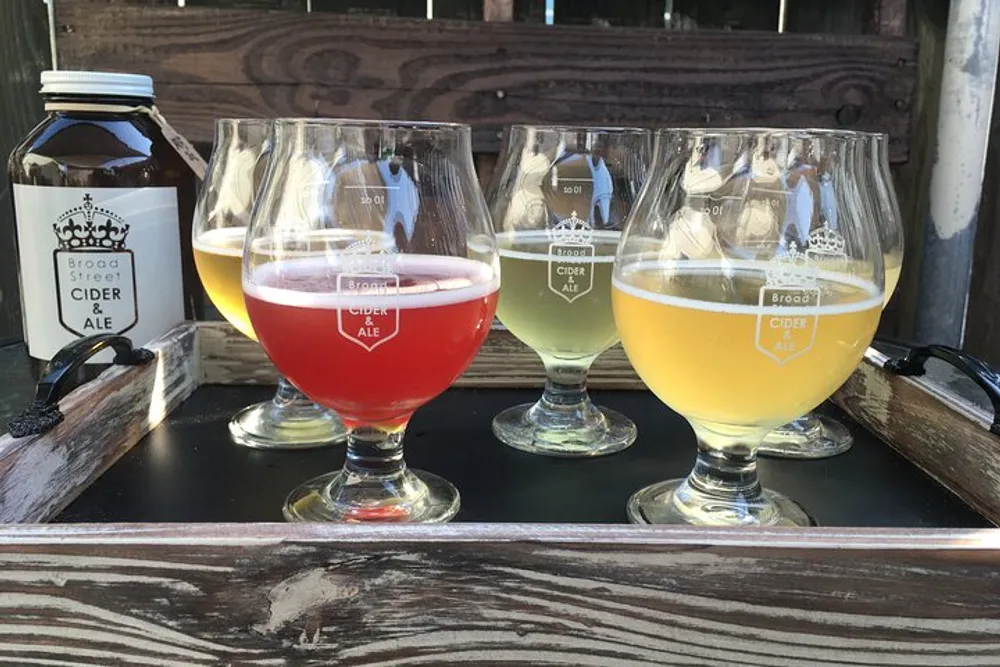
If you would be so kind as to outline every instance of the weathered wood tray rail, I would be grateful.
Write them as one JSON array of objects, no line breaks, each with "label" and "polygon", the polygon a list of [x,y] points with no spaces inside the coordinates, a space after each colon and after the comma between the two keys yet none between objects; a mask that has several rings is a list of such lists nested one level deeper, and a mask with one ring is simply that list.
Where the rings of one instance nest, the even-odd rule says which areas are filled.
[{"label": "weathered wood tray rail", "polygon": [[881,370],[888,357],[876,350],[868,349],[865,361],[831,399],[858,421],[994,523],[1000,523],[1000,440],[989,431],[995,417],[992,411],[953,393],[936,383],[922,378],[902,377]]},{"label": "weathered wood tray rail", "polygon": [[[284,524],[55,524],[0,527],[0,662],[27,665],[545,665],[885,665],[1000,665],[1000,530],[821,529],[722,530],[664,527],[515,524],[455,524],[440,526],[351,526]],[[61,401],[66,420],[45,436],[0,439],[0,505],[4,521],[41,521],[51,517],[203,383],[259,383],[274,379],[262,352],[226,323],[187,323],[151,345],[158,359],[147,366],[113,368]],[[928,379],[887,377],[874,350],[836,399],[987,515],[996,518],[997,498],[972,466],[963,478],[948,472],[954,459],[943,444],[981,430],[980,455],[996,446],[972,406],[950,409],[950,437],[921,458],[916,452],[940,432],[926,426],[942,411],[941,390],[930,391]],[[467,386],[538,386],[542,370],[531,352],[496,330],[461,383]],[[602,356],[591,378],[596,387],[640,388],[620,349]],[[907,428],[898,400],[917,428]]]},{"label": "weathered wood tray rail", "polygon": [[916,535],[892,531],[762,531],[470,525],[424,526],[210,525],[182,527],[136,526],[0,528],[1,662],[28,665],[296,666],[301,665],[546,665],[657,666],[992,665],[1000,663],[1000,593],[996,532],[924,531]]}]

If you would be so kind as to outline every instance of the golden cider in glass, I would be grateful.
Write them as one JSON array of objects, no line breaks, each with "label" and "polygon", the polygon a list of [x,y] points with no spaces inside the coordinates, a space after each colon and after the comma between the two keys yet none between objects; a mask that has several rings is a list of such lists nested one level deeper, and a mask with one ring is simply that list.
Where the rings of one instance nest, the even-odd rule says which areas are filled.
[{"label": "golden cider in glass", "polygon": [[247,313],[242,286],[242,251],[246,231],[246,227],[233,227],[208,230],[195,239],[193,244],[195,263],[204,288],[215,306],[225,318],[242,333],[255,341],[257,339]]},{"label": "golden cider in glass", "polygon": [[833,271],[815,271],[815,306],[761,306],[766,280],[763,263],[735,262],[725,276],[717,263],[686,262],[668,270],[655,261],[637,263],[614,281],[612,296],[615,317],[623,345],[633,366],[650,389],[675,411],[695,421],[709,425],[771,428],[787,422],[814,408],[834,392],[859,364],[879,321],[883,298],[875,284]]},{"label": "golden cider in glass", "polygon": [[885,278],[885,283],[884,302],[883,307],[887,304],[894,293],[900,278],[903,258],[902,251],[887,254],[884,256]]}]

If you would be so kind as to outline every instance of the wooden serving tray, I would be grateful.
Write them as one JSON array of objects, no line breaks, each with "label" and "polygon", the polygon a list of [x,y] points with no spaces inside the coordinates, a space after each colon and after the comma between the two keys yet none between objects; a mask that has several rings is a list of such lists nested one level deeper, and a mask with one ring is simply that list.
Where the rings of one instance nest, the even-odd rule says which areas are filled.
[{"label": "wooden serving tray", "polygon": [[[152,491],[136,472],[158,455],[164,471],[184,469],[156,437],[130,450],[203,385],[203,392],[258,392],[206,385],[265,385],[276,378],[261,349],[224,323],[187,323],[148,347],[157,358],[146,366],[113,367],[59,402],[65,420],[44,435],[0,439],[0,519],[9,523],[92,520],[95,494],[104,498],[107,523],[10,525],[0,528],[0,662],[24,665],[502,665],[1000,665],[1000,530],[989,528],[868,528],[718,529],[565,523],[456,523],[432,526],[373,526],[261,523],[113,523],[130,512],[113,508]],[[897,377],[881,369],[886,357],[873,349],[834,401],[988,519],[1000,518],[1000,490],[995,488],[999,439],[989,432],[993,413],[927,377]],[[455,395],[530,387],[536,392],[544,377],[535,355],[501,331],[494,331]],[[601,355],[589,379],[595,389],[642,390],[620,348]],[[584,462],[591,477],[576,492],[602,493],[623,470],[614,457]],[[893,475],[885,475],[886,491],[857,489],[876,518],[891,504]],[[851,489],[850,465],[858,458],[820,469],[837,473],[840,490]],[[874,456],[895,456],[861,430],[858,449]],[[97,491],[114,476],[135,479],[132,490]],[[801,468],[807,484],[824,485],[813,463],[786,463]],[[493,493],[523,494],[524,478],[491,487]],[[615,521],[594,511],[598,504],[580,500],[580,516]],[[541,503],[550,459],[538,459]],[[693,462],[693,440],[675,444],[682,458]],[[471,507],[469,520],[508,520]],[[184,414],[185,433],[194,434],[199,415]],[[504,474],[486,454],[482,461],[494,477]],[[329,458],[316,473],[337,467],[334,453]],[[487,430],[491,414],[475,414]],[[927,501],[945,492],[927,487]],[[104,480],[94,481],[126,454]],[[206,485],[226,476],[214,470]]]}]

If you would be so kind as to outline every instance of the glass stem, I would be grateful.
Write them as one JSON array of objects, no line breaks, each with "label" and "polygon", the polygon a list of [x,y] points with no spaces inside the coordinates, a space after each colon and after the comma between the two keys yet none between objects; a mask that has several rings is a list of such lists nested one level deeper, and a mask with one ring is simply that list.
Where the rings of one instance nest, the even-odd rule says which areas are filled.
[{"label": "glass stem", "polygon": [[536,425],[549,429],[565,429],[572,430],[602,428],[606,423],[605,417],[590,399],[586,385],[586,379],[591,361],[574,364],[546,362],[545,363],[547,377],[542,397],[528,412],[527,418]]},{"label": "glass stem", "polygon": [[686,482],[697,492],[732,502],[757,501],[764,495],[757,473],[757,448],[767,431],[755,431],[737,436],[724,435],[696,426],[695,430],[698,440],[698,454],[695,465]]},{"label": "glass stem", "polygon": [[372,426],[365,426],[350,429],[347,438],[347,447],[344,471],[350,475],[365,477],[387,477],[400,475],[407,469],[403,457],[403,448],[402,441],[404,432],[403,428],[390,432]]},{"label": "glass stem", "polygon": [[546,381],[541,402],[555,409],[578,406],[590,402],[589,396],[586,385],[587,374],[589,370],[589,364],[581,366],[573,365],[546,363]]},{"label": "glass stem", "polygon": [[272,401],[279,407],[286,407],[296,402],[303,401],[309,401],[309,399],[285,378],[282,375],[278,380],[277,391]]}]

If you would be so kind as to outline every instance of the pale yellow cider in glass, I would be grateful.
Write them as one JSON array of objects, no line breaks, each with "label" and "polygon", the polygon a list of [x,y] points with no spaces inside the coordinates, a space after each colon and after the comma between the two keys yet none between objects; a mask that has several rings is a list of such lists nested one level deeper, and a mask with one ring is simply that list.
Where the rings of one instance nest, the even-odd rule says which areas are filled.
[{"label": "pale yellow cider in glass", "polygon": [[815,271],[817,304],[803,307],[762,305],[761,289],[766,282],[763,262],[734,262],[725,276],[717,264],[689,262],[668,271],[654,260],[629,267],[614,279],[613,294],[614,313],[624,349],[640,377],[661,400],[682,415],[706,425],[776,427],[808,412],[830,396],[859,364],[878,324],[883,298],[877,287],[868,281],[829,271]]},{"label": "pale yellow cider in glass", "polygon": [[885,279],[885,283],[884,302],[883,307],[887,304],[894,293],[899,281],[902,267],[902,252],[895,252],[884,255]]},{"label": "pale yellow cider in glass", "polygon": [[223,317],[249,338],[257,340],[247,313],[242,286],[242,251],[246,231],[246,227],[210,229],[193,241],[194,257],[199,276],[208,295]]},{"label": "pale yellow cider in glass", "polygon": [[584,361],[593,358],[618,341],[611,303],[611,278],[615,251],[621,233],[612,231],[593,231],[588,243],[577,246],[559,243],[541,229],[497,234],[502,280],[497,316],[512,334],[543,357],[556,361]]}]

